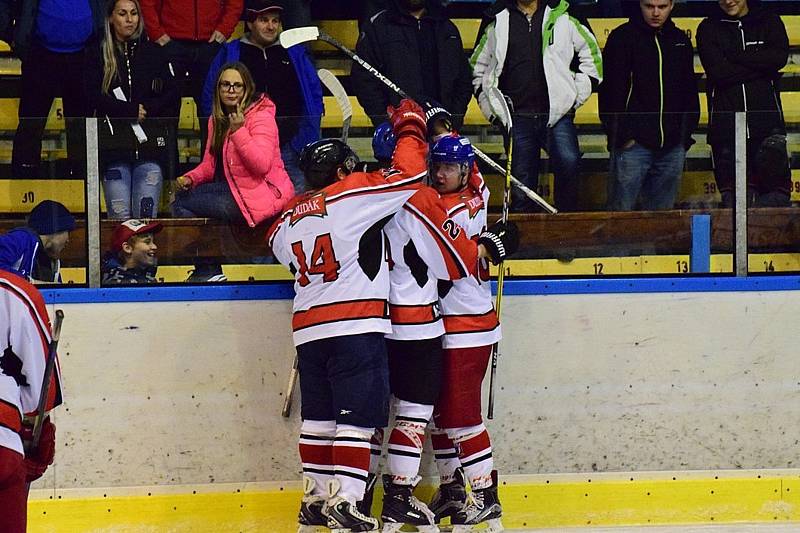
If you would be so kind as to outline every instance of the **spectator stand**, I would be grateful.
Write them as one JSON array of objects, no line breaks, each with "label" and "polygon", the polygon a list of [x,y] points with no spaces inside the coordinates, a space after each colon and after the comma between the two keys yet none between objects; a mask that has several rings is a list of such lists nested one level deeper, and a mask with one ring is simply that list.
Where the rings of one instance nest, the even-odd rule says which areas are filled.
[{"label": "spectator stand", "polygon": [[[563,275],[576,276],[685,273],[691,242],[691,216],[703,209],[712,215],[711,272],[731,272],[731,216],[726,211],[710,209],[720,200],[711,171],[710,151],[704,139],[707,120],[706,98],[701,94],[702,115],[700,129],[695,136],[698,141],[689,152],[679,198],[679,210],[662,213],[603,213],[608,165],[608,154],[597,111],[596,93],[576,114],[584,160],[580,203],[588,213],[520,216],[524,244],[520,256],[531,260],[510,262],[508,275]],[[64,123],[59,100],[53,105],[47,127],[48,139],[43,149],[44,160],[51,162],[49,175],[40,180],[16,180],[9,177],[10,144],[17,122],[19,62],[0,46],[0,200],[1,230],[18,225],[29,206],[44,198],[57,199],[79,214],[86,209],[83,181],[58,179],[58,170],[65,157],[63,137]],[[231,281],[287,279],[280,267],[248,264],[253,256],[264,256],[263,233],[234,230],[214,221],[202,219],[165,220],[165,230],[159,237],[160,277],[165,281],[182,281],[196,257],[220,258]],[[800,271],[800,259],[795,255],[799,224],[791,208],[780,212],[751,216],[751,272]],[[800,152],[800,74],[800,15],[783,15],[790,39],[791,53],[782,84],[793,171],[792,201],[800,203],[800,166],[794,153]],[[199,160],[199,124],[192,100],[184,97],[179,119],[179,172]],[[498,159],[502,159],[502,139],[490,128],[473,98],[465,118],[463,131],[484,151]],[[323,42],[310,45],[318,67],[331,70],[349,91],[351,63],[339,52]],[[363,159],[370,160],[371,123],[352,95],[351,143]],[[66,279],[79,284],[85,280],[85,232],[77,230],[70,248],[83,253],[65,259]],[[359,33],[356,19],[328,19],[319,21],[320,27],[352,49]],[[341,113],[332,96],[326,93],[323,134],[337,136],[341,125]],[[481,21],[477,17],[453,19],[464,41],[465,55],[471,51]],[[621,18],[589,18],[601,48],[611,30],[626,20]],[[675,23],[693,38],[701,17],[677,17]],[[487,174],[495,209],[499,206],[501,183],[499,176]],[[552,201],[552,174],[542,174],[538,193]],[[101,221],[102,237],[107,240],[114,222]],[[168,189],[162,197],[162,212],[167,212]],[[704,92],[700,62],[694,62]],[[233,37],[241,36],[242,24]]]}]

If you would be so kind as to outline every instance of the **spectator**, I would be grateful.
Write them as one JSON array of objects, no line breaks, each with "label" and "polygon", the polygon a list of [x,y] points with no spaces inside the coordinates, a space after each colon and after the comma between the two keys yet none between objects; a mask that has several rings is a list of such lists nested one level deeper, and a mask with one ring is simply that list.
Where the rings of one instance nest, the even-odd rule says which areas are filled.
[{"label": "spectator", "polygon": [[[14,25],[12,48],[22,61],[20,94],[19,121],[12,149],[12,176],[20,178],[41,178],[41,141],[47,118],[54,98],[61,95],[66,124],[68,156],[71,162],[69,172],[79,177],[85,175],[85,134],[81,118],[86,116],[86,100],[83,82],[83,52],[93,36],[102,35],[104,23],[104,0],[32,0],[28,1],[0,0],[0,20]],[[0,34],[10,35],[10,29],[0,27]]]},{"label": "spectator", "polygon": [[148,41],[143,32],[143,24],[138,0],[111,0],[108,5],[105,34],[99,46],[88,47],[86,57],[87,93],[97,116],[106,118],[99,125],[103,187],[109,218],[125,220],[132,216],[151,218],[157,216],[162,187],[164,170],[168,163],[167,142],[170,133],[167,121],[158,119],[177,116],[179,102],[176,84],[169,65],[158,46]]},{"label": "spectator", "polygon": [[[176,179],[179,191],[173,204],[173,215],[181,217],[210,217],[237,223],[246,223],[252,227],[278,214],[294,195],[293,187],[281,161],[277,126],[275,120],[275,106],[266,95],[257,95],[254,91],[254,82],[246,66],[238,62],[224,65],[217,79],[212,114],[209,120],[209,138],[202,161],[195,169]],[[225,164],[218,164],[224,157]]]},{"label": "spectator", "polygon": [[[459,128],[471,97],[469,64],[464,54],[461,38],[457,28],[446,16],[439,2],[422,0],[391,0],[388,8],[364,22],[356,47],[357,54],[418,101],[434,100],[452,113],[455,127]],[[401,98],[363,68],[354,66],[351,73],[352,85],[359,102],[375,126],[385,121],[387,104],[397,105]]]},{"label": "spectator", "polygon": [[699,121],[699,100],[696,79],[694,74],[692,45],[685,32],[675,26],[671,18],[674,0],[639,0],[640,12],[611,32],[603,51],[604,79],[599,92],[600,116],[606,131],[611,159],[608,205],[610,210],[625,211],[635,209],[641,191],[640,208],[648,210],[672,209],[678,192],[686,152],[694,141],[691,136]]},{"label": "spectator", "polygon": [[789,46],[786,30],[781,18],[757,6],[749,6],[747,0],[719,0],[721,12],[702,21],[697,30],[697,43],[699,55],[707,76],[707,88],[708,106],[711,111],[708,132],[708,141],[712,149],[715,179],[722,198],[722,207],[732,207],[734,202],[735,166],[734,111],[746,111],[747,131],[746,153],[748,190],[748,205],[765,206],[790,206],[790,172],[786,148],[786,133],[778,85],[781,70],[787,62]]},{"label": "spectator", "polygon": [[[492,101],[495,88],[499,88],[511,103],[514,131],[512,173],[531,189],[537,190],[540,170],[540,151],[543,147],[549,154],[555,179],[555,206],[562,211],[576,211],[577,205],[580,154],[574,120],[574,111],[585,103],[602,79],[602,60],[599,47],[590,29],[568,13],[566,0],[497,0],[489,9],[478,35],[478,41],[470,61],[473,66],[473,87],[481,109],[486,117],[494,122],[498,103]],[[529,212],[536,210],[536,205],[517,189],[512,188],[512,211]],[[577,71],[571,66],[577,54]]]},{"label": "spectator", "polygon": [[60,256],[69,241],[69,232],[75,228],[75,219],[63,204],[50,200],[44,200],[35,206],[28,215],[27,226],[14,229],[0,237],[0,269],[11,271],[35,283],[61,283]]},{"label": "spectator", "polygon": [[[210,64],[217,53],[221,44],[227,40],[233,32],[242,12],[243,0],[142,0],[141,4],[146,30],[151,40],[163,47],[163,51],[174,67],[176,74],[183,82],[181,89],[181,96],[188,94],[194,99],[197,109],[201,109],[201,99],[204,80]],[[201,117],[201,128],[205,125],[205,117]]]},{"label": "spectator", "polygon": [[[0,418],[3,422],[0,426],[0,499],[2,506],[0,513],[0,530],[4,533],[25,533],[27,522],[27,501],[30,484],[43,475],[55,456],[55,426],[46,413],[63,402],[60,365],[55,361],[53,374],[48,378],[49,388],[43,407],[44,413],[39,413],[39,401],[45,380],[45,361],[48,356],[51,331],[45,302],[40,292],[25,280],[9,272],[0,272],[2,298],[0,308],[1,332],[4,346],[0,349]],[[29,423],[38,415],[44,416],[38,445],[33,447],[33,428]]]},{"label": "spectator", "polygon": [[210,115],[216,82],[221,66],[226,63],[239,61],[246,65],[253,76],[256,92],[265,92],[276,106],[276,117],[281,144],[281,156],[287,172],[291,178],[296,194],[305,190],[305,179],[297,164],[300,152],[308,144],[320,138],[320,120],[324,110],[321,85],[315,67],[304,45],[297,45],[285,50],[279,43],[279,36],[283,29],[282,20],[285,0],[248,0],[245,15],[248,32],[240,39],[226,43],[217,55],[209,70],[203,91],[202,112],[204,116]]},{"label": "spectator", "polygon": [[155,283],[157,266],[156,245],[153,237],[163,229],[162,224],[155,222],[147,223],[137,219],[130,219],[118,225],[115,229],[112,236],[111,250],[104,256],[102,267],[102,284],[126,284]]}]

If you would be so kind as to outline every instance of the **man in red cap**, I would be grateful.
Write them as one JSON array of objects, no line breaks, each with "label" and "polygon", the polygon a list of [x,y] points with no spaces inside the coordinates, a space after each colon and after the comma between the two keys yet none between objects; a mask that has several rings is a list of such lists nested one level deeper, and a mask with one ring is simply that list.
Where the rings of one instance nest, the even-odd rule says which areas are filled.
[{"label": "man in red cap", "polygon": [[102,267],[102,284],[126,284],[153,283],[157,281],[155,276],[157,267],[156,245],[154,241],[154,235],[162,230],[163,226],[156,222],[147,223],[136,219],[130,219],[116,227],[112,236],[111,251],[105,256]]}]

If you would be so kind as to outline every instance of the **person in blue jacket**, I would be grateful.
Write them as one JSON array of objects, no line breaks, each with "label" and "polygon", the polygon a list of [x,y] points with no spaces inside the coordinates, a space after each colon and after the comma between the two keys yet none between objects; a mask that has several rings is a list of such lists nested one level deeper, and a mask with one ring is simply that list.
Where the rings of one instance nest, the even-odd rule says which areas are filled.
[{"label": "person in blue jacket", "polygon": [[13,229],[0,236],[0,269],[13,272],[34,283],[58,283],[62,281],[60,271],[60,256],[69,241],[69,232],[75,228],[75,218],[63,204],[50,200],[44,200],[35,206],[28,215],[26,226]]},{"label": "person in blue jacket", "polygon": [[279,43],[279,35],[283,29],[281,19],[284,8],[284,0],[248,0],[244,14],[248,31],[242,38],[226,43],[213,61],[206,78],[201,105],[201,116],[210,116],[215,86],[221,66],[229,62],[239,61],[245,64],[253,75],[257,92],[265,92],[275,104],[282,158],[297,195],[305,190],[305,180],[297,164],[300,152],[308,144],[321,138],[320,123],[323,112],[323,102],[321,85],[313,63],[305,47],[300,44],[285,50]]}]

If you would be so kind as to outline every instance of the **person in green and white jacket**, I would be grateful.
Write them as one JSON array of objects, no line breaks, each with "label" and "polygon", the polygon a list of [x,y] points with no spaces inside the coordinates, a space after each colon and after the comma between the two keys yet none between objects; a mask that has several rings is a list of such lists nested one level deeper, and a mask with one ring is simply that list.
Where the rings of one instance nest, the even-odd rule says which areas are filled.
[{"label": "person in green and white jacket", "polygon": [[[473,69],[473,89],[483,114],[492,122],[498,121],[499,95],[493,90],[498,88],[512,111],[514,142],[512,164],[512,173],[530,188],[537,189],[540,161],[540,151],[543,147],[551,157],[551,168],[555,175],[554,196],[556,208],[563,211],[577,211],[579,150],[573,112],[584,104],[602,80],[602,59],[599,46],[588,25],[571,16],[568,11],[569,4],[564,0],[498,0],[487,10],[470,63]],[[512,190],[512,212],[530,212],[536,210],[535,204],[516,190]]]}]

